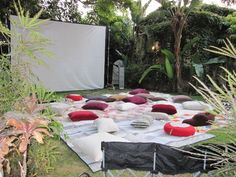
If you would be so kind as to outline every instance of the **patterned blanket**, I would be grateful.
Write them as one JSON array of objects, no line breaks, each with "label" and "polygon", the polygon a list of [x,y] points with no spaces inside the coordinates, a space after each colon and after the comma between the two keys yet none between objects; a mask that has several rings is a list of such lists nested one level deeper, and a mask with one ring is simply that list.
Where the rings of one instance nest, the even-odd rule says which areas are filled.
[{"label": "patterned blanket", "polygon": [[[126,139],[132,142],[154,142],[173,146],[180,147],[188,145],[214,137],[215,136],[206,132],[215,127],[211,126],[202,126],[196,128],[197,132],[193,136],[187,137],[178,137],[169,135],[164,132],[163,129],[164,124],[168,121],[164,120],[154,120],[151,126],[142,129],[131,126],[131,122],[135,119],[142,116],[151,111],[152,105],[157,104],[157,102],[149,101],[130,110],[125,111],[121,111],[117,109],[117,105],[122,103],[119,101],[108,103],[109,104],[108,108],[103,111],[95,110],[91,110],[95,113],[100,117],[108,118],[112,118],[119,127],[119,131],[113,134]],[[80,150],[79,146],[76,142],[78,138],[88,136],[97,133],[97,129],[92,120],[86,121],[72,122],[68,117],[68,113],[77,110],[83,110],[81,107],[85,104],[86,99],[76,102],[52,103],[51,106],[54,111],[58,113],[58,120],[62,123],[64,127],[64,131],[61,137],[70,148],[90,167],[93,172],[100,171],[101,162],[96,162],[89,158],[85,153]],[[169,121],[174,122],[181,122],[185,119],[190,118],[202,111],[190,110],[185,110],[180,103],[175,103],[171,103],[177,108],[177,113],[170,117]],[[151,94],[155,96],[166,98],[170,103],[171,101],[171,95],[167,94],[158,93],[152,92]],[[227,123],[222,117],[217,117],[217,122],[216,126],[221,126]],[[128,93],[120,93],[124,95],[128,95]],[[66,133],[67,138],[63,137]],[[104,96],[110,96],[109,94]]]}]

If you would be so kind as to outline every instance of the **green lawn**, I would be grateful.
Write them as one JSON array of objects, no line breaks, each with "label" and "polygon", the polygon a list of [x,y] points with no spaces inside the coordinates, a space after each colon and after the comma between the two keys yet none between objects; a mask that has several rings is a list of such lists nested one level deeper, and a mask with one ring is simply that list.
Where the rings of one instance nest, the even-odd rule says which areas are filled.
[{"label": "green lawn", "polygon": [[[51,139],[46,142],[47,143],[52,144],[56,146],[59,154],[57,157],[57,159],[52,165],[53,168],[49,173],[40,175],[41,174],[37,174],[37,176],[44,177],[75,177],[79,175],[80,173],[85,172],[89,173],[92,177],[98,177],[102,176],[102,172],[92,173],[90,170],[84,162],[69,148],[67,146],[64,142],[58,139]],[[216,135],[216,137],[210,140],[203,142],[217,143],[230,142],[230,135],[225,133],[230,131],[227,130],[229,129],[221,129],[217,130],[213,130],[209,132]],[[82,95],[88,95],[86,94],[95,95],[100,95],[106,93],[115,93],[126,92],[129,90],[119,90],[107,89],[103,89],[101,90],[86,91],[82,91],[70,92],[73,93],[78,93]],[[201,101],[201,97],[197,96],[193,98]],[[69,93],[67,92],[63,92],[65,93],[60,93],[58,94],[62,96]],[[191,175],[186,174],[188,175],[182,175],[182,177],[187,177]],[[128,173],[127,175],[122,177],[128,177],[130,176]],[[234,133],[236,132],[232,132],[232,136]],[[140,173],[140,176],[142,176],[142,173]]]}]

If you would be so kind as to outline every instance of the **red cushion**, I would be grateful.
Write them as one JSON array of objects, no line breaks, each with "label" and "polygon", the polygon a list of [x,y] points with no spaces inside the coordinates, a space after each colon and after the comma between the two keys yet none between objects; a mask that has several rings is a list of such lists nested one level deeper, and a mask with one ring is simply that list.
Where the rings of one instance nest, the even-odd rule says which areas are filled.
[{"label": "red cushion", "polygon": [[140,88],[136,88],[138,89],[135,89],[129,92],[129,94],[136,95],[134,94],[145,93],[149,93],[149,91],[145,89]]},{"label": "red cushion", "polygon": [[156,104],[152,106],[152,112],[162,112],[166,113],[170,115],[172,115],[176,113],[177,113],[177,112],[176,108],[172,105],[164,104]]},{"label": "red cushion", "polygon": [[207,112],[203,112],[205,113],[199,113],[195,115],[190,119],[187,119],[182,122],[185,123],[189,124],[193,126],[203,126],[210,125],[213,123],[211,122],[215,120],[215,115],[212,114]]},{"label": "red cushion", "polygon": [[72,112],[68,114],[69,118],[73,121],[77,121],[90,120],[94,120],[98,118],[98,116],[94,113],[90,111],[74,111],[76,112]]},{"label": "red cushion", "polygon": [[183,137],[190,136],[194,135],[196,131],[194,127],[190,125],[180,123],[174,124],[173,124],[169,122],[164,125],[164,131],[168,134],[170,135]]},{"label": "red cushion", "polygon": [[81,107],[84,109],[90,109],[99,110],[103,110],[107,108],[108,106],[108,104],[100,102],[89,102],[87,103],[83,106]]},{"label": "red cushion", "polygon": [[144,98],[139,96],[135,96],[131,97],[128,97],[123,99],[124,102],[130,102],[136,104],[144,104],[148,101]]},{"label": "red cushion", "polygon": [[70,94],[65,97],[74,101],[79,101],[83,99],[84,98],[80,95],[74,94]]}]

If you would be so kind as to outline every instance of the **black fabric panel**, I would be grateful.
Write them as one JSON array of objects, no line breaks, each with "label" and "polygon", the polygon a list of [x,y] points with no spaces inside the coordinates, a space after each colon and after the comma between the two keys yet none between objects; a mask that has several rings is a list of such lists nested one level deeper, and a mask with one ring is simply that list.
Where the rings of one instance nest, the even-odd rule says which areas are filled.
[{"label": "black fabric panel", "polygon": [[185,173],[191,173],[199,171],[204,171],[204,161],[202,160],[198,160],[190,158],[190,156],[184,153],[184,152],[172,147],[164,145],[158,144],[155,146],[157,147],[157,151],[156,166],[157,170],[164,174],[169,174],[171,175]]},{"label": "black fabric panel", "polygon": [[[165,145],[160,144],[156,143],[149,143],[117,142],[102,142],[102,149],[105,149],[105,168],[101,168],[104,170],[111,169],[121,169],[130,168],[135,170],[152,171],[156,173],[160,172],[164,174],[169,174],[171,175],[185,173],[190,173],[199,171],[203,172],[209,170],[210,163],[205,166],[207,170],[203,169],[204,167],[204,160],[197,160],[192,158],[181,150]],[[156,152],[156,171],[153,171],[153,159],[155,150]],[[187,150],[192,150],[188,148]]]},{"label": "black fabric panel", "polygon": [[102,146],[105,150],[105,166],[104,170],[111,169],[122,169],[129,168],[137,170],[150,171],[152,171],[153,167],[154,152],[155,148],[155,143],[133,143],[125,142],[127,143],[117,142],[102,142]]}]

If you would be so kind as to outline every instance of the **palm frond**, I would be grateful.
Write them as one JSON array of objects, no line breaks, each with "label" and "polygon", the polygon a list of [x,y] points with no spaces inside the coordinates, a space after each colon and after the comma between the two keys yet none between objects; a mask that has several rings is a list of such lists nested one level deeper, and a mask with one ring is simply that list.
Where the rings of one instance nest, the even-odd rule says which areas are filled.
[{"label": "palm frond", "polygon": [[225,46],[221,48],[219,47],[214,46],[210,46],[209,49],[207,49],[205,48],[204,50],[217,54],[226,56],[236,59],[236,49],[228,38],[225,39],[227,40],[223,40]]},{"label": "palm frond", "polygon": [[153,65],[146,69],[142,75],[139,81],[140,84],[146,76],[152,71],[154,70],[158,70],[162,68],[162,66],[158,64],[154,65]]}]

